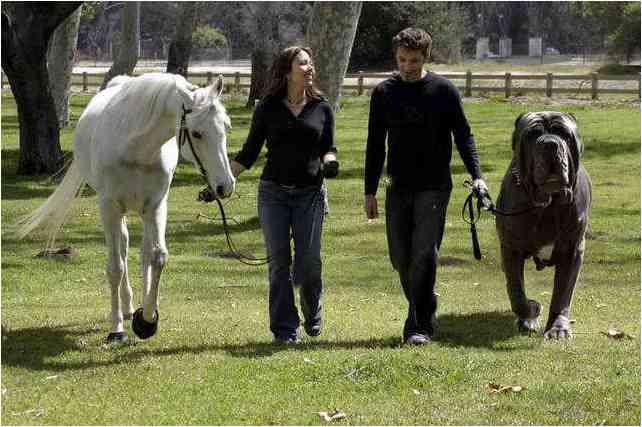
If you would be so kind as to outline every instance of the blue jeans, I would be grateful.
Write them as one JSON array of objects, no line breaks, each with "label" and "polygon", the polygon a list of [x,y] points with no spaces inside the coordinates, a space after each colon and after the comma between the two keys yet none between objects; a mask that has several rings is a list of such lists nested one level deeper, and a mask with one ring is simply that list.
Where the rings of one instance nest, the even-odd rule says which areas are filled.
[{"label": "blue jeans", "polygon": [[386,191],[386,228],[390,259],[394,269],[398,271],[402,287],[409,304],[408,314],[404,327],[404,339],[413,334],[433,335],[435,331],[435,315],[437,308],[437,298],[434,291],[439,250],[443,235],[447,208],[451,191],[427,191],[415,192],[398,189],[391,186]]},{"label": "blue jeans", "polygon": [[[269,301],[270,329],[275,336],[281,338],[292,338],[296,336],[300,320],[295,302],[293,285],[299,287],[301,306],[306,325],[311,327],[321,322],[322,295],[321,260],[321,235],[325,209],[326,191],[324,187],[287,188],[273,182],[260,180],[258,198],[258,212],[265,240],[269,262]],[[294,264],[292,260],[291,244],[291,235],[294,242]]]}]

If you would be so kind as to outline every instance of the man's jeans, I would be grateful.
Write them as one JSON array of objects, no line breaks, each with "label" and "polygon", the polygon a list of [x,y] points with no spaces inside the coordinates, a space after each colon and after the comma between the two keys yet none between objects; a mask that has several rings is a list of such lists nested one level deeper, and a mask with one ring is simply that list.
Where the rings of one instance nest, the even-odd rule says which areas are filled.
[{"label": "man's jeans", "polygon": [[[281,338],[292,338],[296,336],[300,320],[295,302],[293,284],[300,288],[300,299],[304,318],[307,326],[314,326],[321,321],[322,296],[321,259],[321,236],[325,207],[325,187],[288,188],[272,182],[262,180],[259,185],[258,200],[258,212],[265,240],[269,261],[269,299],[270,329],[275,336]],[[290,242],[291,234],[294,241],[294,264],[292,259]]]},{"label": "man's jeans", "polygon": [[435,315],[437,308],[437,298],[434,292],[438,255],[444,229],[447,208],[451,191],[429,191],[413,192],[395,188],[391,186],[386,191],[386,228],[390,259],[394,268],[398,271],[402,287],[409,304],[408,316],[404,328],[404,339],[413,334],[433,335],[435,331]]}]

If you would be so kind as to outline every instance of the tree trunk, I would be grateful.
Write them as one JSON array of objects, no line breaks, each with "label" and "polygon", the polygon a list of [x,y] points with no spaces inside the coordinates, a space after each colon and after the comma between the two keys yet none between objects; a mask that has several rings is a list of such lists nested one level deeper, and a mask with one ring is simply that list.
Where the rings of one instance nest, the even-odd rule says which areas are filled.
[{"label": "tree trunk", "polygon": [[80,18],[80,7],[76,11],[60,24],[54,33],[49,45],[47,59],[50,85],[58,119],[59,125],[61,128],[69,126],[70,115],[69,104],[69,97],[71,89],[71,79],[74,63]]},{"label": "tree trunk", "polygon": [[251,55],[251,76],[250,91],[246,105],[248,108],[252,107],[257,99],[261,99],[264,95],[271,78],[270,73],[270,68],[274,59],[278,53],[282,43],[280,39],[278,11],[276,9],[279,5],[272,4],[271,2],[263,2],[256,5],[255,22],[256,27],[255,32],[256,36],[254,48]]},{"label": "tree trunk", "polygon": [[174,38],[170,43],[168,57],[167,72],[182,75],[187,78],[188,74],[189,61],[192,47],[192,34],[194,30],[197,6],[196,2],[189,1],[180,3],[180,12],[177,17],[176,24],[176,28]]},{"label": "tree trunk", "polygon": [[44,3],[16,2],[7,7],[3,3],[2,18],[2,67],[8,78],[17,105],[20,128],[20,155],[17,174],[28,175],[57,172],[63,164],[63,158],[59,138],[59,126],[53,99],[50,91],[46,60],[48,43],[57,26],[80,6],[80,2],[60,2]]},{"label": "tree trunk", "polygon": [[105,88],[111,79],[116,76],[125,74],[130,75],[132,74],[137,62],[140,39],[140,2],[125,2],[121,11],[121,43],[117,50],[117,56],[114,60],[112,65],[105,77],[101,86],[101,90]]},{"label": "tree trunk", "polygon": [[326,2],[316,1],[313,7],[308,26],[306,39],[313,52],[317,78],[320,88],[324,93],[330,103],[336,110],[339,104],[341,86],[346,72],[362,6],[362,2]]}]

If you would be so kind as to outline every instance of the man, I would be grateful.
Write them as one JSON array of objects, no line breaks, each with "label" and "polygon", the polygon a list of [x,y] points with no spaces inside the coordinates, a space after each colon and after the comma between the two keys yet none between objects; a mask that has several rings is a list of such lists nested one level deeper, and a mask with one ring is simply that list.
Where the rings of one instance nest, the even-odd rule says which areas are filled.
[{"label": "man", "polygon": [[452,187],[450,164],[452,153],[452,137],[463,161],[473,180],[473,185],[482,191],[488,191],[480,170],[479,158],[458,91],[450,81],[424,70],[424,65],[429,58],[432,41],[431,36],[422,29],[407,28],[393,38],[393,47],[399,73],[379,84],[373,91],[371,99],[365,170],[365,209],[368,220],[378,217],[376,193],[386,155],[386,138],[388,147],[387,170],[389,181],[386,192],[386,228],[390,259],[399,276],[409,307],[403,333],[406,344],[421,345],[429,343],[435,331],[435,318],[437,299],[434,290],[439,249],[443,235],[447,208]]}]

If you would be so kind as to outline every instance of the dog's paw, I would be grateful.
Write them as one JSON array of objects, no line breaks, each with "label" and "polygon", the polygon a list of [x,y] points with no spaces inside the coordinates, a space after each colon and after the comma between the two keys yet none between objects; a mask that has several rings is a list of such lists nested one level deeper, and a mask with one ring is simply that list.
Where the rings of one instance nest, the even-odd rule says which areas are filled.
[{"label": "dog's paw", "polygon": [[572,332],[570,326],[570,321],[567,317],[562,315],[558,315],[555,320],[552,324],[544,333],[544,337],[547,339],[569,339],[573,337]]},{"label": "dog's paw", "polygon": [[516,323],[519,332],[523,332],[527,333],[531,335],[539,330],[540,326],[539,317],[528,319],[517,319]]}]

